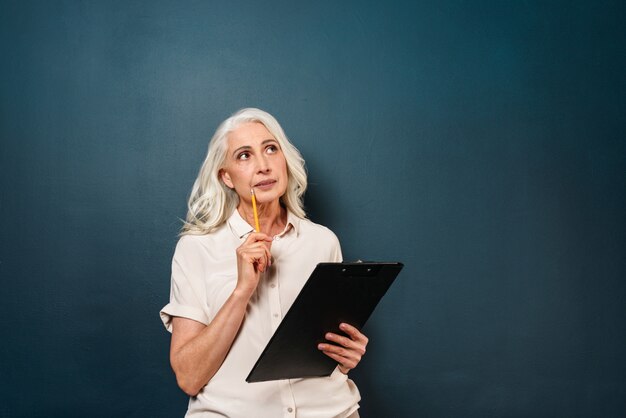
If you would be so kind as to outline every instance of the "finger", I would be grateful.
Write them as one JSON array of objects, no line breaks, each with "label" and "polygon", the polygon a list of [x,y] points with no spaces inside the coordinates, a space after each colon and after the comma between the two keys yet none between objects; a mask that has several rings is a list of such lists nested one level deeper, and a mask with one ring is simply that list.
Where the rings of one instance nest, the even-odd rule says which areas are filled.
[{"label": "finger", "polygon": [[345,323],[341,323],[339,327],[343,331],[350,336],[351,339],[355,341],[360,341],[366,344],[368,343],[369,339],[355,327],[349,324]]},{"label": "finger", "polygon": [[257,260],[257,265],[260,271],[263,272],[271,265],[271,255],[266,251],[262,251],[262,252]]},{"label": "finger", "polygon": [[263,245],[263,248],[265,252],[268,264],[270,267],[272,264],[272,255],[270,250],[267,245]]},{"label": "finger", "polygon": [[244,244],[248,243],[257,242],[271,242],[274,240],[266,234],[265,234],[261,232],[252,232],[250,233],[249,233],[244,242]]},{"label": "finger", "polygon": [[264,271],[266,266],[267,267],[271,266],[272,262],[272,257],[271,253],[263,244],[259,244],[260,246],[253,249],[254,258],[253,263],[254,263],[264,268],[260,271]]},{"label": "finger", "polygon": [[355,350],[362,355],[365,353],[365,344],[351,340],[351,339],[343,336],[332,333],[327,333],[324,337],[328,340],[338,344],[346,348]]},{"label": "finger", "polygon": [[331,333],[329,333],[325,336],[330,340],[338,340],[348,345],[346,346],[338,346],[334,344],[322,343],[318,344],[318,349],[324,353],[324,354],[338,362],[340,371],[345,374],[350,370],[356,367],[360,362],[365,352],[365,343],[358,343],[348,338]]},{"label": "finger", "polygon": [[337,362],[341,372],[347,374],[349,370],[354,369],[358,365],[358,361],[344,357],[332,352],[323,351],[323,353],[329,357]]},{"label": "finger", "polygon": [[268,251],[261,245],[260,247],[256,248],[250,248],[246,249],[241,252],[242,259],[248,263],[253,265],[261,272],[265,271],[266,266],[270,264],[270,255],[268,255]]},{"label": "finger", "polygon": [[[266,242],[257,241],[249,244],[244,243],[238,250],[241,254],[245,256],[247,254],[252,251],[261,251],[266,259],[266,264],[271,266],[272,255],[269,247]],[[260,257],[256,256],[257,260]]]},{"label": "finger", "polygon": [[268,247],[265,242],[255,242],[241,247],[240,246],[240,251],[244,252],[253,250],[254,251],[261,251],[268,254],[269,255],[271,255],[270,249]]},{"label": "finger", "polygon": [[[361,360],[362,356],[361,352],[358,350],[343,347],[330,344],[320,343],[317,348],[327,354],[333,354],[344,359],[348,361],[357,363]],[[342,363],[345,364],[345,361]]]},{"label": "finger", "polygon": [[254,259],[265,258],[268,256],[268,252],[266,248],[261,244],[257,246],[253,246],[246,248],[241,249],[240,254],[243,259],[251,260],[253,257]]}]

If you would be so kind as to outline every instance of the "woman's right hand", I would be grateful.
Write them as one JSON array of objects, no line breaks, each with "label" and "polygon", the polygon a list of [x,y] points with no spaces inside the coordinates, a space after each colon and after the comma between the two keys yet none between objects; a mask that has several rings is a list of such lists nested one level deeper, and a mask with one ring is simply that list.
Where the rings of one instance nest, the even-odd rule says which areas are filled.
[{"label": "woman's right hand", "polygon": [[252,232],[236,250],[237,258],[238,280],[235,290],[222,306],[208,325],[203,324],[183,317],[174,317],[172,321],[172,338],[170,352],[171,363],[179,386],[190,396],[196,396],[220,368],[241,326],[249,300],[258,285],[261,273],[269,268],[271,260],[270,248],[272,239],[262,233]]},{"label": "woman's right hand", "polygon": [[237,288],[248,295],[252,295],[258,284],[261,273],[265,272],[271,265],[271,255],[270,250],[272,239],[264,233],[256,232],[251,232],[241,246],[236,249],[237,257],[237,261],[238,277]]}]

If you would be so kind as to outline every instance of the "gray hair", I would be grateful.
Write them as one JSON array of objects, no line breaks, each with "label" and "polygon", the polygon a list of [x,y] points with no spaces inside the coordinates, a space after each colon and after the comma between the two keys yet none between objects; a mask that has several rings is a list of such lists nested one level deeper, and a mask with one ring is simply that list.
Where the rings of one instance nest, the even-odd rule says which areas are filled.
[{"label": "gray hair", "polygon": [[279,123],[273,116],[266,112],[255,108],[244,108],[235,113],[223,122],[218,127],[209,144],[208,152],[193,186],[188,203],[188,212],[180,235],[193,234],[197,235],[209,233],[225,222],[231,215],[239,203],[239,198],[235,191],[231,189],[222,182],[219,175],[225,161],[228,147],[227,141],[228,135],[242,124],[250,122],[257,122],[263,124],[279,143],[286,160],[288,176],[288,183],[286,192],[280,199],[281,203],[295,215],[301,218],[306,217],[303,205],[303,196],[307,187],[307,176],[304,164],[304,160],[298,150],[288,139]]}]

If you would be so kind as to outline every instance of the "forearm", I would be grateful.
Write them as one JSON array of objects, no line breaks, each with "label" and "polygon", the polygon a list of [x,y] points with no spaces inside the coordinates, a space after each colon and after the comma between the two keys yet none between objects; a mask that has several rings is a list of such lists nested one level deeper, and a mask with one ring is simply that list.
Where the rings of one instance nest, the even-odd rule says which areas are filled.
[{"label": "forearm", "polygon": [[[195,396],[209,381],[221,366],[242,324],[250,296],[247,292],[236,289],[227,300],[209,325],[192,338],[171,350],[171,363],[179,385],[181,389],[191,396]],[[173,345],[175,344],[173,335]]]}]

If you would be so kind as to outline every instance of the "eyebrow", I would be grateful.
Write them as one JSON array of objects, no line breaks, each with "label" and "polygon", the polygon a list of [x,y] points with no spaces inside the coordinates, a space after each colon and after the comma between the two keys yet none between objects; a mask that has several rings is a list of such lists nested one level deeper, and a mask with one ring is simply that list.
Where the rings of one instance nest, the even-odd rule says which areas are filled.
[{"label": "eyebrow", "polygon": [[[252,149],[252,147],[248,145],[243,145],[245,146],[242,146],[233,151],[232,155],[234,156],[241,151],[248,150]],[[275,139],[266,139],[262,141],[261,145],[264,145],[268,143],[275,143],[279,145],[278,141]]]}]

